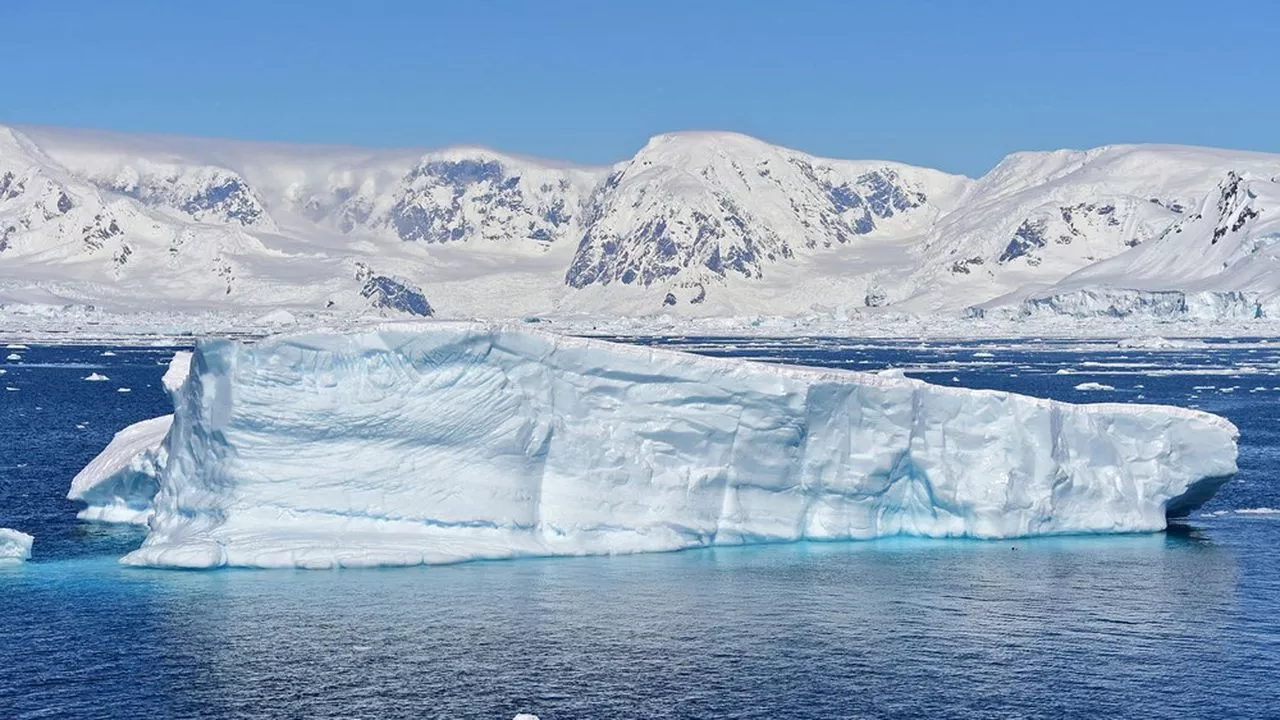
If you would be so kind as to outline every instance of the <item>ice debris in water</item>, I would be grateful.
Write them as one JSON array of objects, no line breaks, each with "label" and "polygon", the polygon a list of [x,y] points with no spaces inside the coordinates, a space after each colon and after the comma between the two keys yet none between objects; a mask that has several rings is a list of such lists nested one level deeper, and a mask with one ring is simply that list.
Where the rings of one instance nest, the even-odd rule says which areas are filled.
[{"label": "ice debris in water", "polygon": [[731,544],[893,536],[1002,538],[1061,533],[1156,531],[1206,501],[1235,471],[1237,428],[1221,417],[1179,408],[1138,405],[1075,405],[1000,392],[939,386],[908,378],[838,370],[780,366],[553,334],[520,326],[438,322],[388,325],[360,334],[278,336],[254,343],[202,341],[175,398],[175,416],[163,449],[148,538],[124,563],[171,567],[328,567],[443,563],[482,558],[629,553]]},{"label": "ice debris in water", "polygon": [[83,380],[88,381],[105,381],[109,380],[109,377],[99,373],[94,372],[89,375],[83,378]]},{"label": "ice debris in water", "polygon": [[1074,389],[1078,391],[1114,391],[1116,387],[1098,382],[1086,382],[1075,385]]}]

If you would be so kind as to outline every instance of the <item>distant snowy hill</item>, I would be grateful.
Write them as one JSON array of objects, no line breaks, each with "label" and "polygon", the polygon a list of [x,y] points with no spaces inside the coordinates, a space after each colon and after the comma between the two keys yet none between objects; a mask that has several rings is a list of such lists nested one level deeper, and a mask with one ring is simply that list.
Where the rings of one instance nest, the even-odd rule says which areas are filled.
[{"label": "distant snowy hill", "polygon": [[610,168],[585,168],[466,147],[430,152],[298,146],[45,128],[0,128],[0,306],[89,306],[108,310],[253,311],[289,310],[468,317],[769,316],[868,313],[968,316],[1280,317],[1280,156],[1175,146],[1115,146],[1090,150],[1016,153],[978,180],[890,162],[827,160],[730,133],[692,132],[656,136],[633,157]]}]

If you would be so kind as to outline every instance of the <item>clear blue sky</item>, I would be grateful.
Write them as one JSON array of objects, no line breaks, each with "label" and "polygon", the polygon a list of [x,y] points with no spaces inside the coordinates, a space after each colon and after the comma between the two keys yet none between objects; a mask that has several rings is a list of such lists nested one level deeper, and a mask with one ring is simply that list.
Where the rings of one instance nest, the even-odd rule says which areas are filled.
[{"label": "clear blue sky", "polygon": [[1010,151],[1133,142],[1170,142],[1280,151],[1280,2],[971,0],[839,2],[477,0],[434,2],[43,0],[0,0],[0,123],[35,123],[168,133],[381,146],[438,146],[465,143],[592,164],[627,158],[652,134],[679,129],[726,129],[829,157],[893,159],[977,175]]}]

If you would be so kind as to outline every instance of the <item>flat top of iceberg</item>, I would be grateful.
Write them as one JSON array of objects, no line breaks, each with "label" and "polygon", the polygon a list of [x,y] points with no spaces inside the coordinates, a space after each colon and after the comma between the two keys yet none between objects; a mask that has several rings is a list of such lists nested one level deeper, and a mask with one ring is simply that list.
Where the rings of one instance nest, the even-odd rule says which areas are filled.
[{"label": "flat top of iceberg", "polygon": [[[1139,415],[1155,410],[1164,414],[1210,422],[1237,434],[1236,426],[1224,417],[1199,410],[1169,405],[1109,402],[1093,403],[1072,403],[997,390],[938,385],[894,372],[875,372],[794,365],[739,358],[697,355],[669,348],[627,344],[600,338],[559,334],[522,323],[494,323],[475,321],[432,320],[393,320],[373,323],[355,329],[338,327],[279,334],[239,342],[246,346],[267,348],[286,345],[323,352],[348,353],[362,349],[393,351],[412,344],[417,336],[426,333],[450,332],[462,335],[496,335],[507,333],[541,338],[558,349],[597,350],[622,357],[650,360],[660,358],[691,363],[721,371],[771,374],[807,382],[856,382],[862,385],[885,387],[929,387],[931,392],[957,397],[980,395],[992,397],[1015,397],[1043,406],[1085,406],[1107,413]],[[233,341],[211,339],[199,341],[198,345],[221,344]]]}]

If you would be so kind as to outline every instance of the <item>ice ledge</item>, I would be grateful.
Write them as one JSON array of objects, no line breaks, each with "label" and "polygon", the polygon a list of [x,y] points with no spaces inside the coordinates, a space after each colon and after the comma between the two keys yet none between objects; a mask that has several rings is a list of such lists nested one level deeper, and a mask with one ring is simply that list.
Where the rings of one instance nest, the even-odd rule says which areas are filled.
[{"label": "ice ledge", "polygon": [[363,333],[280,336],[256,343],[204,342],[196,351],[189,380],[175,396],[177,407],[149,537],[124,563],[174,567],[325,567],[439,563],[481,558],[635,552],[802,539],[862,539],[893,535],[995,538],[1064,533],[1157,531],[1165,527],[1166,513],[1191,510],[1235,472],[1237,428],[1221,417],[1182,408],[1118,404],[1074,405],[998,392],[936,386],[903,377],[761,364],[552,334],[518,326],[432,322],[387,324]]},{"label": "ice ledge", "polygon": [[[72,479],[67,498],[87,504],[77,515],[78,519],[94,522],[135,524],[146,524],[153,513],[152,502],[159,488],[159,475],[167,460],[167,448],[163,445],[173,421],[172,414],[135,423],[116,433],[111,442]],[[192,353],[179,350],[171,359],[161,383],[171,397],[179,392],[189,373]]]}]

